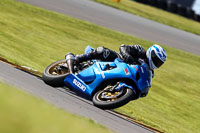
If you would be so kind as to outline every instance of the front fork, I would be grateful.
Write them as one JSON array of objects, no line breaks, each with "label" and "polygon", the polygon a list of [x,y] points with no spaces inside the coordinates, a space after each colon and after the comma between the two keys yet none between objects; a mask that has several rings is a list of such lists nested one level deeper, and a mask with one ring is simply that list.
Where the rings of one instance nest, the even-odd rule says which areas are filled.
[{"label": "front fork", "polygon": [[110,88],[111,87],[107,86],[106,89],[104,89],[102,93],[102,97],[100,98],[107,99],[111,99],[112,100],[117,98],[124,92],[124,88],[128,88],[131,89],[135,94],[135,91],[133,87],[126,84],[127,83],[121,82],[117,82],[114,86]]},{"label": "front fork", "polygon": [[132,86],[125,84],[127,83],[121,82],[116,82],[118,83],[108,90],[112,92],[113,91],[118,91],[118,92],[123,88],[130,88],[134,93],[135,91],[135,90]]}]

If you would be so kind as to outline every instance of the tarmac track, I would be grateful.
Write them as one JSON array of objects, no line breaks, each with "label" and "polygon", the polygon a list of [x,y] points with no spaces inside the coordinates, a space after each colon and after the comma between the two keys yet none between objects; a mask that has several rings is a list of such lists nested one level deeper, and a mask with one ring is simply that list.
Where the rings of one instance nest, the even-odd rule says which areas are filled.
[{"label": "tarmac track", "polygon": [[122,32],[135,36],[148,40],[155,42],[161,43],[165,45],[180,49],[195,54],[200,55],[200,36],[187,32],[170,27],[141,17],[136,16],[126,12],[118,10],[114,8],[97,3],[90,0],[17,0],[37,6],[50,10],[64,14],[80,19],[86,20],[98,25]]},{"label": "tarmac track", "polygon": [[78,96],[71,91],[67,90],[63,88],[54,88],[45,84],[39,77],[30,74],[15,68],[12,66],[0,61],[0,67],[2,71],[0,73],[0,81],[2,81],[15,86],[35,96],[39,97],[52,104],[69,112],[82,116],[87,117],[93,120],[98,123],[103,125],[116,133],[148,133],[153,132],[153,131],[141,125],[128,120],[113,112],[109,110],[103,110],[93,106],[91,101],[85,99]]}]

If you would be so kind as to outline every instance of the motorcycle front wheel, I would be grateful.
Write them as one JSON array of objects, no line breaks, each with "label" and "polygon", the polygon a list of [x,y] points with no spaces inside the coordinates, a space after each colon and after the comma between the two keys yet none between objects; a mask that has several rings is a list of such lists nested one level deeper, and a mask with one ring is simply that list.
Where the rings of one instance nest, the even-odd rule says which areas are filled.
[{"label": "motorcycle front wheel", "polygon": [[95,95],[94,95],[92,100],[94,105],[97,107],[101,108],[102,109],[112,109],[117,108],[126,104],[130,101],[131,101],[134,96],[135,93],[129,88],[125,87],[126,88],[122,88],[120,91],[114,92],[110,92],[105,89],[103,90],[98,91]]},{"label": "motorcycle front wheel", "polygon": [[62,59],[64,60],[60,60],[53,63],[48,66],[44,71],[42,76],[42,80],[47,84],[51,86],[57,87],[61,87],[64,86],[64,81],[65,77],[69,74],[69,70],[66,63],[66,60]]}]

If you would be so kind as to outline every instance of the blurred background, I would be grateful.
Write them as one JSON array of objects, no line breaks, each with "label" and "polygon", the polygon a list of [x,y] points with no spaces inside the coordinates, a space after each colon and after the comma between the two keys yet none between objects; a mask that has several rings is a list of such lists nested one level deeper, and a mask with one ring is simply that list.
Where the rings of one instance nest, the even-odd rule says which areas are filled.
[{"label": "blurred background", "polygon": [[200,22],[200,0],[132,0],[134,1],[150,5],[167,11],[178,14],[185,17],[195,20]]}]

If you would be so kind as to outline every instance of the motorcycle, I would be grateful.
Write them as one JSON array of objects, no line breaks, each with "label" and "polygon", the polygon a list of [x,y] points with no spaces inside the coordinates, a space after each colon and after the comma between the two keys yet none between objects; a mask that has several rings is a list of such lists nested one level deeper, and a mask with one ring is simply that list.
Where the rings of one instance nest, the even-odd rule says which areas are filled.
[{"label": "motorcycle", "polygon": [[[112,109],[120,107],[126,104],[130,101],[146,96],[151,86],[152,72],[149,68],[147,64],[142,60],[140,59],[141,65],[128,64],[117,58],[112,62],[105,62],[97,60],[93,60],[86,62],[80,63],[74,66],[75,74],[70,74],[67,64],[65,59],[57,61],[51,64],[44,70],[42,78],[45,83],[52,86],[56,87],[61,86],[65,86],[78,93],[87,97],[92,100],[94,106],[98,107],[102,109]],[[84,53],[87,53],[94,49],[89,46],[87,46]]]}]

